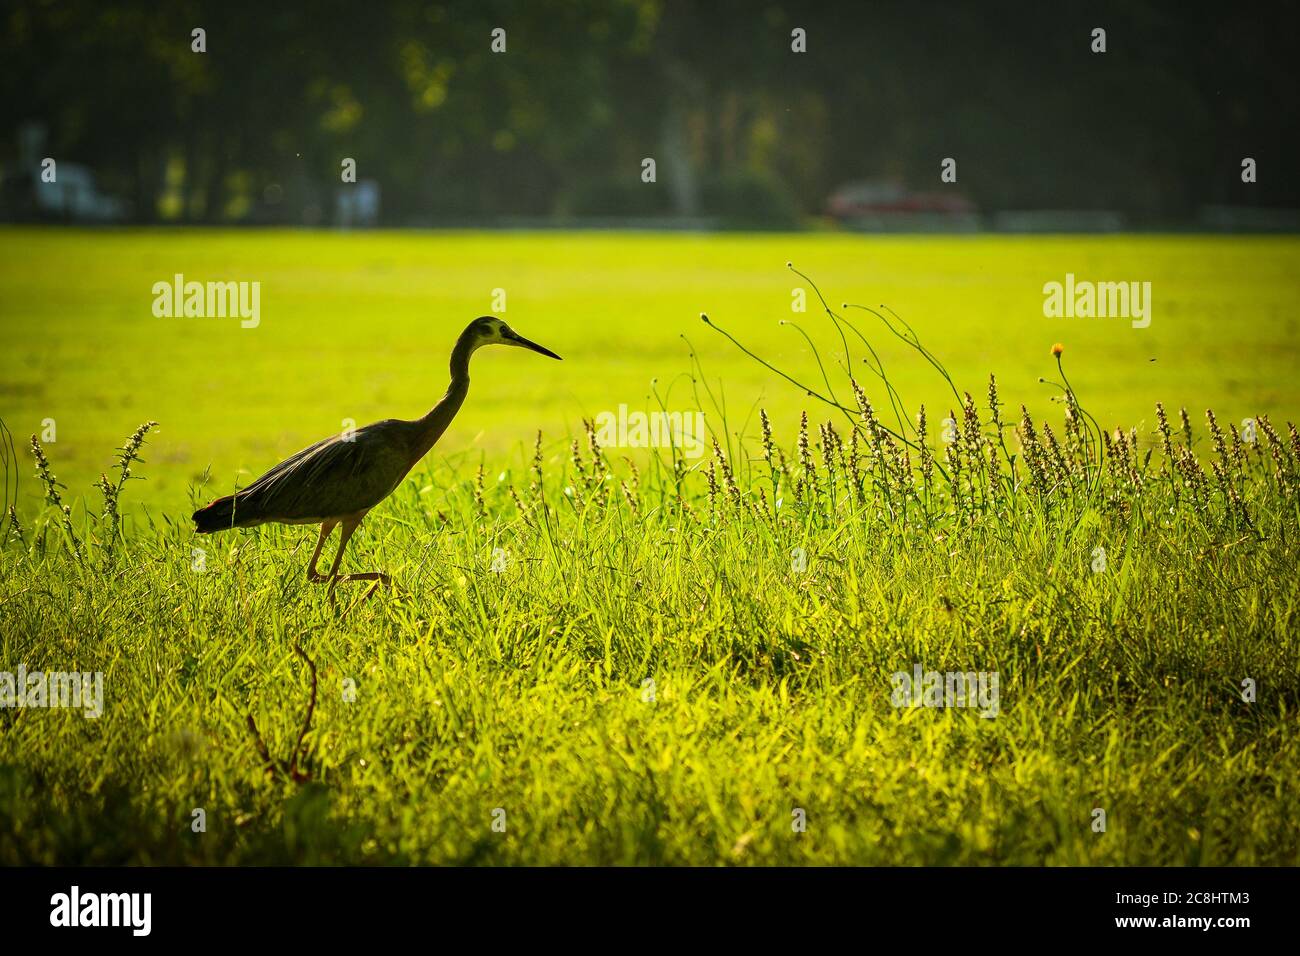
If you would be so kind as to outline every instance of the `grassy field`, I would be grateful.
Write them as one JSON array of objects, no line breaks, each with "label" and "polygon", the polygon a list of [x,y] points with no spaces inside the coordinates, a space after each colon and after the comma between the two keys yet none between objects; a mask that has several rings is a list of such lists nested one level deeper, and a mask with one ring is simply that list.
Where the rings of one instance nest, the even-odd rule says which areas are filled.
[{"label": "grassy field", "polygon": [[[1292,864],[1300,863],[1300,591],[1295,582],[1300,508],[1300,388],[1295,382],[1300,243],[1291,239],[869,239],[843,236],[381,235],[0,232],[0,297],[6,360],[0,411],[19,441],[21,537],[7,526],[0,561],[0,670],[103,672],[103,716],[70,709],[0,709],[0,863],[51,863]],[[341,585],[336,606],[304,573],[315,531],[272,527],[196,539],[187,526],[191,485],[211,466],[205,500],[352,418],[419,415],[444,389],[449,343],[470,316],[489,312],[493,288],[508,291],[507,321],[565,357],[563,364],[500,348],[477,355],[469,402],[441,444],[353,539],[344,570],[387,569],[397,586],[360,604],[359,585]],[[824,314],[792,315],[790,259],[810,273],[832,302],[889,303],[972,397],[967,411],[939,372],[865,313],[844,312],[870,334],[907,411],[927,405],[927,435],[896,423],[881,381],[861,372],[868,412],[834,359],[843,348]],[[624,403],[644,409],[651,378],[679,410],[691,404],[686,332],[715,394],[725,386],[728,414],[704,397],[721,450],[693,461],[660,451],[594,448],[580,421]],[[261,279],[262,323],[152,317],[150,286],[176,272],[197,279]],[[1042,285],[1065,276],[1153,282],[1153,323],[1042,317]],[[979,706],[899,706],[896,675],[917,669],[996,677],[997,695]],[[813,337],[845,414],[802,393],[699,322],[700,310],[782,370],[824,391],[814,352],[782,319],[796,319]],[[156,419],[122,493],[120,527],[90,486],[134,427]],[[58,439],[43,448],[71,515],[46,504],[25,440],[52,416]],[[1064,382],[1048,347],[1060,340],[1070,393],[1038,381]],[[953,406],[961,423],[945,442],[940,423]],[[1168,409],[1169,438],[1159,432],[1155,402]],[[989,408],[989,372],[997,373],[999,405]]]},{"label": "grassy field", "polygon": [[[700,325],[702,311],[782,368],[817,384],[818,368],[803,338],[780,320],[797,321],[830,358],[843,350],[806,284],[784,268],[788,260],[811,276],[831,301],[889,306],[908,320],[964,387],[977,391],[994,372],[1010,406],[1042,407],[1050,393],[1039,384],[1050,344],[1062,340],[1069,348],[1077,385],[1105,426],[1151,426],[1154,401],[1200,410],[1211,404],[1227,422],[1268,410],[1279,420],[1300,418],[1300,240],[1294,238],[1114,237],[875,238],[827,234],[749,236],[445,233],[354,234],[239,231],[45,231],[0,229],[0,417],[24,440],[53,418],[58,440],[49,446],[73,498],[84,495],[111,461],[111,450],[140,422],[157,419],[147,482],[133,488],[129,503],[183,511],[189,484],[211,465],[214,491],[226,492],[351,418],[358,423],[422,414],[443,393],[451,344],[469,319],[492,311],[494,289],[506,290],[505,317],[517,330],[565,356],[563,365],[513,351],[476,363],[471,398],[433,459],[464,450],[520,455],[538,429],[556,440],[580,431],[580,420],[617,407],[645,408],[653,378],[671,409],[690,407],[688,336],[711,383],[723,382],[733,432],[760,402],[778,423],[790,423],[806,405],[805,396]],[[1071,274],[1094,281],[1150,281],[1154,303],[1150,327],[1136,330],[1123,319],[1044,319],[1042,288]],[[261,324],[244,330],[237,319],[155,319],[151,288],[179,273],[195,281],[261,281]],[[952,403],[946,386],[926,364],[859,312],[895,385],[913,408],[924,401],[938,420]],[[806,315],[791,312],[795,287],[812,299]],[[19,506],[40,505],[39,489],[28,482]]]}]

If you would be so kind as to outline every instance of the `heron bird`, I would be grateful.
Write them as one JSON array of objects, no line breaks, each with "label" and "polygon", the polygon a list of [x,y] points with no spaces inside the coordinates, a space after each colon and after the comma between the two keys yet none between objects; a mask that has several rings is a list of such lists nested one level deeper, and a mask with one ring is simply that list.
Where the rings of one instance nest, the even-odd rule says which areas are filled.
[{"label": "heron bird", "polygon": [[[388,496],[441,437],[460,408],[468,393],[470,356],[482,346],[498,344],[525,348],[558,360],[561,356],[515,333],[503,320],[490,315],[473,320],[459,337],[450,355],[451,382],[445,394],[424,417],[414,420],[388,419],[318,441],[270,469],[246,488],[217,499],[192,515],[196,532],[203,534],[270,523],[320,525],[318,539],[306,574],[310,583],[330,583],[331,599],[336,585],[344,581],[375,581],[362,600],[391,579],[384,572],[372,571],[339,575],[339,567],[348,541],[368,512]],[[328,575],[316,571],[322,547],[336,526],[341,527],[339,543]]]}]

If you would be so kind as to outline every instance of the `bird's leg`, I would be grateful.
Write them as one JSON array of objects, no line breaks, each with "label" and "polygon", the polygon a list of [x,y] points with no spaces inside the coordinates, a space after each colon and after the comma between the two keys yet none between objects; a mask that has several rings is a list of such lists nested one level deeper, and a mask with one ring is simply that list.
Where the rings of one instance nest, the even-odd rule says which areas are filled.
[{"label": "bird's leg", "polygon": [[333,602],[334,589],[339,582],[360,581],[372,581],[376,582],[353,606],[361,603],[373,595],[381,584],[391,584],[391,577],[381,572],[370,572],[352,573],[340,575],[337,573],[344,550],[352,534],[360,523],[360,518],[350,521],[344,520],[341,530],[341,538],[330,573],[330,595]]},{"label": "bird's leg", "polygon": [[338,572],[345,549],[352,534],[357,526],[358,522],[344,520],[341,527],[339,543],[328,575],[329,587],[329,596],[332,606],[335,601],[335,588],[339,580]]},{"label": "bird's leg", "polygon": [[312,583],[322,583],[328,581],[330,577],[317,573],[316,568],[320,553],[325,542],[338,522],[334,520],[327,520],[322,523],[319,532],[318,540],[308,568],[307,575],[308,581]]}]

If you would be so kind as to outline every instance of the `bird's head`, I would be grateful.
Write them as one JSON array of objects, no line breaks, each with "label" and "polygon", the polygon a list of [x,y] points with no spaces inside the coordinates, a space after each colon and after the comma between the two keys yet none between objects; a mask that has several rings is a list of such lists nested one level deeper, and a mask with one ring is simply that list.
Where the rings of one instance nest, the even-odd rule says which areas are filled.
[{"label": "bird's head", "polygon": [[494,316],[483,316],[473,321],[466,331],[472,339],[474,349],[487,345],[498,344],[525,348],[560,361],[560,356],[546,348],[521,336],[512,330],[504,320]]}]

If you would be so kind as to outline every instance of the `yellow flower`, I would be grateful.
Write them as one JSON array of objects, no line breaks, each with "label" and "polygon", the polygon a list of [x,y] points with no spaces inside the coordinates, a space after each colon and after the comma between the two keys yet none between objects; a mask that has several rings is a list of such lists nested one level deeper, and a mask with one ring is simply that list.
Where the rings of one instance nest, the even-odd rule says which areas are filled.
[{"label": "yellow flower", "polygon": [[1064,345],[1058,342],[1052,345],[1051,352],[1053,356],[1060,357],[1064,350]]}]

